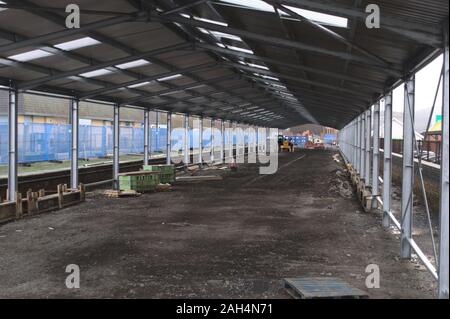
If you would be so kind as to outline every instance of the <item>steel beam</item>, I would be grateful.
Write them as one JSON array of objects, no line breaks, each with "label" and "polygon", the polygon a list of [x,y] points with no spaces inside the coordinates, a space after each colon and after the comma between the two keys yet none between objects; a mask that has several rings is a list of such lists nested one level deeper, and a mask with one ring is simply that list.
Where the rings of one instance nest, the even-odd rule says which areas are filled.
[{"label": "steel beam", "polygon": [[110,84],[109,86],[91,91],[84,93],[79,95],[79,98],[83,100],[96,96],[107,93],[126,87],[128,87],[143,83],[144,82],[149,82],[157,80],[163,78],[177,75],[178,74],[183,74],[187,72],[199,71],[211,68],[217,65],[216,63],[207,63],[205,64],[197,65],[189,67],[182,69],[178,69],[174,71],[166,72],[165,73],[142,77],[136,80],[130,81],[124,83],[114,84]]},{"label": "steel beam", "polygon": [[412,238],[413,191],[414,181],[414,142],[415,134],[413,125],[414,121],[414,110],[415,80],[414,75],[407,79],[405,83],[403,125],[403,144],[402,187],[401,210],[402,221],[401,224],[402,228],[401,241],[401,258],[411,258],[411,246],[410,241]]},{"label": "steel beam", "polygon": [[[387,14],[383,14],[382,22],[382,28],[385,28],[397,34],[431,46],[438,46],[442,41],[440,34],[440,29],[438,25],[433,25],[420,23],[399,18],[398,16],[392,16]],[[363,22],[365,22],[367,15],[363,10],[359,10],[353,7],[346,6],[341,4],[320,2],[312,0],[277,0],[277,3],[284,4],[329,14],[334,15],[338,15],[350,18],[355,18]]]},{"label": "steel beam", "polygon": [[438,266],[439,278],[439,298],[448,299],[449,297],[449,160],[449,141],[450,137],[449,132],[449,37],[448,22],[444,32],[444,62],[443,85],[442,122],[441,173],[441,185],[440,208],[440,229],[439,262]]},{"label": "steel beam", "polygon": [[229,76],[224,76],[193,83],[188,84],[180,86],[159,91],[155,92],[151,92],[145,93],[139,96],[121,101],[121,104],[127,105],[138,102],[144,100],[163,95],[180,91],[188,90],[193,89],[201,85],[208,85],[213,83],[217,83],[222,81],[226,81],[237,77],[234,75],[227,75]]},{"label": "steel beam", "polygon": [[390,227],[391,221],[389,214],[391,210],[391,199],[392,177],[392,91],[389,91],[385,97],[384,124],[384,145],[383,180],[383,217],[382,222],[383,226],[387,228]]},{"label": "steel beam", "polygon": [[365,184],[367,187],[370,183],[371,165],[371,109],[370,109],[366,111],[365,130],[366,128],[365,135],[366,140],[365,145],[365,162],[364,166],[365,168],[365,172],[364,176]]},{"label": "steel beam", "polygon": [[8,139],[8,149],[9,153],[8,162],[8,180],[7,201],[16,201],[16,194],[18,190],[18,170],[17,172],[18,164],[18,110],[19,96],[16,90],[10,90],[9,93],[8,118]]},{"label": "steel beam", "polygon": [[167,130],[167,134],[166,153],[166,164],[169,165],[171,164],[171,130],[172,125],[171,120],[172,115],[169,111],[169,113],[167,113],[167,124],[166,122]]},{"label": "steel beam", "polygon": [[197,0],[190,3],[176,7],[176,8],[165,11],[162,13],[161,14],[162,16],[169,15],[176,13],[181,12],[185,10],[193,7],[204,3],[210,0]]},{"label": "steel beam", "polygon": [[378,207],[378,203],[377,199],[379,196],[379,148],[380,114],[380,102],[378,101],[374,104],[373,111],[373,135],[372,142],[373,140],[372,157],[372,198],[373,196],[372,205],[373,210]]},{"label": "steel beam", "polygon": [[294,76],[277,73],[271,71],[253,67],[247,66],[241,64],[235,63],[225,62],[225,64],[238,69],[256,73],[263,74],[279,78],[282,78],[293,81],[312,85],[322,87],[336,91],[348,93],[353,95],[364,96],[371,93],[368,91],[358,90],[354,90],[348,89],[338,86],[331,85],[316,81],[307,80]]},{"label": "steel beam", "polygon": [[339,51],[324,48],[313,45],[306,44],[301,42],[289,40],[284,38],[261,34],[248,31],[241,29],[235,28],[197,20],[175,15],[176,16],[161,17],[155,14],[151,14],[152,18],[156,21],[164,22],[165,21],[169,21],[193,27],[202,28],[213,31],[217,31],[238,36],[247,39],[269,44],[275,46],[301,50],[324,55],[345,60],[357,61],[369,65],[383,66],[378,63],[374,63],[371,59]]},{"label": "steel beam", "polygon": [[290,9],[286,6],[281,5],[275,2],[264,0],[264,1],[269,3],[273,5],[278,9],[283,11],[292,17],[296,18],[312,27],[317,30],[318,30],[336,40],[343,43],[351,49],[358,51],[364,55],[378,63],[387,67],[390,64],[380,57],[357,45],[348,40],[344,37],[339,34],[316,22],[307,18],[304,16]]},{"label": "steel beam", "polygon": [[79,128],[79,101],[75,99],[70,100],[71,122],[71,175],[71,180],[70,184],[72,189],[76,189],[79,183],[78,164]]},{"label": "steel beam", "polygon": [[[344,75],[346,74],[337,73],[317,68],[294,63],[290,63],[286,61],[281,61],[274,59],[259,56],[243,52],[237,51],[208,44],[203,43],[199,43],[195,48],[201,48],[210,51],[218,53],[247,59],[255,61],[260,61],[278,66],[283,66],[291,69],[313,73],[329,77],[348,81],[355,85],[362,85],[372,87],[378,87],[382,86],[382,84],[371,81],[365,79]],[[392,73],[395,73],[398,77],[399,73],[396,71]]]},{"label": "steel beam", "polygon": [[144,165],[148,165],[149,161],[150,151],[149,139],[150,135],[150,110],[145,108],[144,113]]},{"label": "steel beam", "polygon": [[113,109],[113,166],[113,190],[119,190],[120,185],[119,184],[119,176],[120,150],[120,107],[118,104],[114,104]]}]

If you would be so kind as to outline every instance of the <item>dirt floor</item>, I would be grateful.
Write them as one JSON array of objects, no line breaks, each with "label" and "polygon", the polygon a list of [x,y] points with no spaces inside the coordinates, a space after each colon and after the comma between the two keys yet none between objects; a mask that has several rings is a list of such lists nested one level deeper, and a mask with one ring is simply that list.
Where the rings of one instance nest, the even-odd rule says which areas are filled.
[{"label": "dirt floor", "polygon": [[[305,151],[280,154],[278,174],[260,177],[257,164],[240,165],[237,172],[213,169],[202,171],[202,175],[221,174],[225,180],[177,184],[172,192],[149,194],[136,198],[110,199],[102,195],[101,191],[89,194],[86,203],[59,211],[0,226],[0,298],[18,297],[47,298],[62,297],[133,298],[290,298],[282,286],[282,278],[305,276],[329,276],[338,277],[367,292],[371,298],[434,298],[435,284],[430,275],[415,262],[398,260],[399,244],[396,234],[382,229],[379,214],[364,213],[350,189],[341,163],[333,160],[334,151]],[[78,264],[81,271],[81,288],[69,290],[65,285],[65,267],[70,264]],[[370,264],[378,264],[381,272],[381,288],[368,290],[365,285],[365,267]]]}]

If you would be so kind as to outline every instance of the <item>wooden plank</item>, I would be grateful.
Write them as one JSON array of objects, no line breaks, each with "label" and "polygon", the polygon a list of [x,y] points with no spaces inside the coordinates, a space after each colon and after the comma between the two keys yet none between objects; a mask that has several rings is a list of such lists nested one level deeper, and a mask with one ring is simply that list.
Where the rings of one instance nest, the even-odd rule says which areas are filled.
[{"label": "wooden plank", "polygon": [[22,197],[22,194],[19,192],[16,192],[16,219],[19,219],[23,217]]},{"label": "wooden plank", "polygon": [[57,185],[58,203],[58,206],[60,209],[63,208],[63,194],[64,190],[63,189],[63,185],[59,184],[60,185]]},{"label": "wooden plank", "polygon": [[114,190],[106,190],[104,193],[106,196],[114,198],[127,197],[137,197],[141,195],[142,194],[133,190],[122,191]]},{"label": "wooden plank", "polygon": [[176,181],[179,182],[187,182],[206,181],[216,181],[223,180],[223,177],[221,176],[213,175],[210,175],[206,176],[182,176],[176,177]]},{"label": "wooden plank", "polygon": [[82,183],[79,184],[80,197],[80,201],[85,201],[85,193],[86,195],[85,185]]}]

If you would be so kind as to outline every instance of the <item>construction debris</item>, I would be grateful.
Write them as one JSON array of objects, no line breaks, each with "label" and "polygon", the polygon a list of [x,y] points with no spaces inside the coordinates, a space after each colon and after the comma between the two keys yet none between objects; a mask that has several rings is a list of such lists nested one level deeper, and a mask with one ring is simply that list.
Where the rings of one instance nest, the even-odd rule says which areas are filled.
[{"label": "construction debris", "polygon": [[338,170],[335,171],[335,175],[331,181],[331,185],[329,189],[329,191],[333,192],[337,192],[340,196],[345,198],[349,198],[353,197],[353,191],[351,186],[347,179],[346,174],[344,171],[338,169]]},{"label": "construction debris", "polygon": [[160,184],[156,186],[156,191],[159,192],[167,192],[172,191],[172,185],[167,183],[165,184]]},{"label": "construction debris", "polygon": [[121,190],[106,190],[104,193],[106,196],[114,198],[129,197],[136,197],[141,196],[141,193],[139,193],[133,190],[119,191]]}]

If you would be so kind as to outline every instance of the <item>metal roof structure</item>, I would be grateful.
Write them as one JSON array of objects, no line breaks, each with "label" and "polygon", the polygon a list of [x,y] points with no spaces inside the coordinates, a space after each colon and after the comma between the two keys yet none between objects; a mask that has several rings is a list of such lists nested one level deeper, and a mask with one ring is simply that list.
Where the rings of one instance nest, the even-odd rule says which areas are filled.
[{"label": "metal roof structure", "polygon": [[[417,1],[385,0],[381,1],[343,0],[333,1],[293,0],[96,0],[79,0],[75,3],[81,8],[81,27],[76,29],[66,29],[66,8],[73,0],[1,0],[0,5],[0,85],[16,88],[21,91],[37,91],[74,97],[83,100],[96,100],[131,106],[192,114],[262,126],[285,128],[306,123],[316,123],[335,128],[342,128],[406,76],[443,51],[443,29],[448,23],[448,2],[444,0]],[[368,4],[377,4],[381,11],[381,28],[369,29],[365,23],[367,15],[365,9]]]}]

